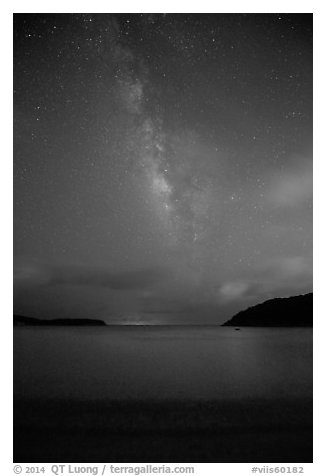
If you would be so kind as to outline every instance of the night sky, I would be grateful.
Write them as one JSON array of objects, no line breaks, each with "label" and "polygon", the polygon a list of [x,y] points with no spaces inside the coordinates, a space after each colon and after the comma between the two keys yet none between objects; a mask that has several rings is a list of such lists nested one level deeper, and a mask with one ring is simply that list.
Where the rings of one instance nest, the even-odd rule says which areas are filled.
[{"label": "night sky", "polygon": [[238,311],[269,298],[305,293],[312,290],[312,14],[15,14],[14,19],[14,311],[23,315],[48,318],[65,317],[93,317],[116,323],[221,323]]}]

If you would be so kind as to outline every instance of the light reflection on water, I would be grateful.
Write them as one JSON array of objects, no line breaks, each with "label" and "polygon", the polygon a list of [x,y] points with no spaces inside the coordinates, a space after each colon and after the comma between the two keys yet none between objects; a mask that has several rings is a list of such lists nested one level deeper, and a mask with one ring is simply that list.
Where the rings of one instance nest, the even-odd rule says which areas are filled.
[{"label": "light reflection on water", "polygon": [[236,331],[232,328],[218,327],[165,327],[120,327],[66,328],[45,327],[14,328],[14,391],[16,396],[34,397],[39,396],[103,399],[158,398],[217,399],[299,397],[310,397],[312,392],[312,329],[246,328]]}]

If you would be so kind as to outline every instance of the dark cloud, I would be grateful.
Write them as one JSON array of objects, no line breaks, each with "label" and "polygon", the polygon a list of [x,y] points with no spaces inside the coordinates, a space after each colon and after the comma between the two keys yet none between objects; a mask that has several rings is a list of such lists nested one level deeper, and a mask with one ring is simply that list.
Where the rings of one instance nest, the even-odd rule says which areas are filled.
[{"label": "dark cloud", "polygon": [[281,170],[278,175],[274,176],[270,181],[270,185],[267,190],[267,198],[273,206],[285,207],[286,208],[299,207],[307,203],[312,202],[313,192],[313,173],[312,160],[300,157],[289,158],[289,165],[285,170]]},{"label": "dark cloud", "polygon": [[14,275],[15,284],[23,286],[29,285],[42,286],[53,286],[57,285],[84,286],[102,287],[114,290],[142,290],[153,286],[167,277],[167,271],[162,268],[155,268],[155,267],[125,272],[114,273],[104,268],[98,268],[82,266],[63,266],[59,267],[42,265],[28,264],[17,265]]}]

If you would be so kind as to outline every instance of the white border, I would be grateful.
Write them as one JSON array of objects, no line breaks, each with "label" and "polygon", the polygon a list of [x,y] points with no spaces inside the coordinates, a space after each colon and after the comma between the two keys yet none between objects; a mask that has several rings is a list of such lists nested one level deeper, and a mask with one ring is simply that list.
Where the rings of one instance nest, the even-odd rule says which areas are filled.
[{"label": "white border", "polygon": [[[305,474],[321,475],[326,473],[324,431],[326,398],[325,385],[325,326],[326,313],[322,313],[325,306],[323,298],[325,283],[324,277],[326,266],[324,249],[325,245],[325,199],[324,194],[326,175],[326,158],[323,153],[325,130],[325,121],[324,117],[325,105],[324,85],[325,77],[325,48],[326,44],[324,32],[326,28],[325,8],[322,1],[276,1],[272,2],[244,1],[213,2],[209,1],[192,2],[167,0],[163,2],[135,1],[116,2],[100,1],[77,1],[59,0],[55,2],[29,1],[14,1],[2,8],[1,48],[2,68],[1,76],[2,112],[2,136],[4,143],[2,150],[1,170],[2,244],[1,300],[2,304],[1,353],[1,419],[3,436],[1,447],[0,469],[1,474],[12,474],[12,316],[12,127],[12,12],[45,13],[57,13],[86,12],[97,13],[150,12],[243,13],[295,13],[314,12],[314,199],[314,315],[315,319],[314,340],[314,463],[301,465],[305,467]],[[250,474],[254,462],[247,464],[223,463],[217,464],[196,464],[196,474],[245,475]]]}]

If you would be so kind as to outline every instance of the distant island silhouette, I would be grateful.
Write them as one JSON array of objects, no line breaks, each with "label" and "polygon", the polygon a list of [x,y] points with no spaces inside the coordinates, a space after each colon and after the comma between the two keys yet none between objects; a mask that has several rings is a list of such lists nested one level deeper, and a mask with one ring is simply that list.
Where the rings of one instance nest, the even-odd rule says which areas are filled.
[{"label": "distant island silhouette", "polygon": [[248,327],[250,326],[255,327],[313,327],[313,293],[307,293],[309,294],[295,296],[286,298],[277,298],[268,300],[260,304],[251,307],[238,313],[221,326]]},{"label": "distant island silhouette", "polygon": [[[287,298],[274,298],[253,306],[241,311],[220,326],[227,326],[236,327],[238,331],[240,327],[313,327],[313,292],[308,294],[289,297]],[[17,315],[13,315],[13,326],[108,326],[105,321],[99,319],[69,318],[43,319]],[[119,324],[109,324],[109,326],[119,326]]]},{"label": "distant island silhouette", "polygon": [[95,319],[73,319],[75,318],[67,319],[62,318],[56,319],[50,319],[48,320],[22,316],[18,315],[13,315],[13,322],[14,326],[104,326],[106,325],[104,321]]}]

